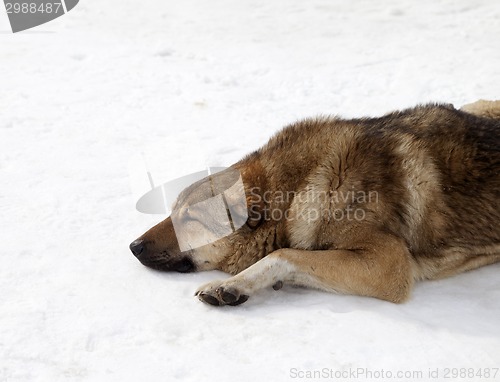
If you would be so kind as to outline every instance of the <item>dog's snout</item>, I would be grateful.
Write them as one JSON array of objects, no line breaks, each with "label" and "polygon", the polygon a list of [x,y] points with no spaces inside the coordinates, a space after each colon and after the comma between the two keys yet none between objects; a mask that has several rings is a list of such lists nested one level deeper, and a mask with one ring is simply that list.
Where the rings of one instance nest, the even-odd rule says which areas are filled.
[{"label": "dog's snout", "polygon": [[144,249],[144,241],[139,239],[132,242],[129,247],[135,257],[138,257],[143,253]]}]

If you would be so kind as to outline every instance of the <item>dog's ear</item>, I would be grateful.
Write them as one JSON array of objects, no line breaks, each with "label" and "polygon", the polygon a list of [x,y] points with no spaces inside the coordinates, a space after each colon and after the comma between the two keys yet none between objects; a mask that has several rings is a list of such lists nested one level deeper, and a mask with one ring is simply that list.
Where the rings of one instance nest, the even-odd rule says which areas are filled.
[{"label": "dog's ear", "polygon": [[[260,187],[261,179],[257,176],[254,180],[253,173],[250,168],[243,174],[238,170],[233,169],[225,171],[221,179],[228,209],[231,215],[233,226],[236,229],[246,225],[252,229],[256,228],[264,219],[265,209],[265,204],[262,195],[262,188]],[[246,183],[242,180],[246,178]]]},{"label": "dog's ear", "polygon": [[251,191],[246,194],[243,194],[243,198],[235,198],[233,193],[225,193],[227,203],[230,213],[234,228],[237,229],[245,225],[253,229],[257,227],[260,224],[264,217],[264,203],[260,195]]},{"label": "dog's ear", "polygon": [[262,198],[259,194],[253,194],[253,193],[247,196],[247,204],[248,218],[246,223],[249,227],[253,229],[257,227],[264,219],[264,206],[265,208],[264,202]]},{"label": "dog's ear", "polygon": [[[245,225],[251,228],[256,228],[263,219],[264,203],[260,193],[260,189],[257,187],[249,189],[245,189],[244,185],[239,176],[236,181],[232,178],[236,177],[234,173],[228,173],[220,182],[221,184],[219,188],[225,187],[223,194],[226,206],[228,209],[231,217],[233,228],[237,229]],[[221,182],[223,181],[227,182],[224,184]]]}]

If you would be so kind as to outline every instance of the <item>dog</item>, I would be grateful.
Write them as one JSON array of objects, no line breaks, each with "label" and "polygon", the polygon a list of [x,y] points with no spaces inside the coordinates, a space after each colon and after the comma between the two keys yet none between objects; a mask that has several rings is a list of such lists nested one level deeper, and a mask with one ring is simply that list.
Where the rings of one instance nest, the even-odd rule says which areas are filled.
[{"label": "dog", "polygon": [[[201,286],[195,294],[202,302],[217,306],[242,304],[261,289],[271,287],[277,290],[285,283],[333,292],[373,297],[395,303],[407,301],[415,281],[447,277],[500,261],[500,101],[481,101],[457,109],[448,104],[428,104],[378,117],[347,120],[335,117],[308,119],[289,125],[279,132],[264,146],[222,172],[209,176],[187,187],[177,198],[171,215],[130,244],[130,249],[141,263],[157,270],[187,272],[210,270],[221,270],[234,276]],[[223,206],[222,214],[210,212],[217,203]],[[244,204],[232,202],[238,193],[243,196]],[[217,222],[222,219],[229,230],[222,232]]]}]

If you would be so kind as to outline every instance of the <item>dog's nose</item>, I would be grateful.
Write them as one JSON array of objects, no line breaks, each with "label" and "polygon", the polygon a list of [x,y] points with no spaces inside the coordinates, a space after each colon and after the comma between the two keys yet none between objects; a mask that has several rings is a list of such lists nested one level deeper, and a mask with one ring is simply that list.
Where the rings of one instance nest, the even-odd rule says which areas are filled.
[{"label": "dog's nose", "polygon": [[132,252],[135,255],[133,256],[139,257],[144,250],[144,241],[139,239],[132,242],[129,247]]}]

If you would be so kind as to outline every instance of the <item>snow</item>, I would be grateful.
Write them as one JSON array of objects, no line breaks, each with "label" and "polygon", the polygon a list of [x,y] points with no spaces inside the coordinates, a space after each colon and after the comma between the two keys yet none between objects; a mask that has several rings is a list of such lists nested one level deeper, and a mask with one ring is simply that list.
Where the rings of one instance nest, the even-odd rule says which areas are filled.
[{"label": "snow", "polygon": [[[314,376],[327,380],[446,380],[446,368],[465,368],[483,372],[500,367],[500,263],[448,279],[417,284],[411,300],[401,306],[363,297],[335,295],[292,287],[261,292],[239,307],[214,308],[200,303],[192,294],[200,284],[226,276],[218,271],[184,275],[155,272],[144,267],[129,253],[128,244],[163,217],[137,213],[129,179],[128,160],[163,141],[182,157],[176,170],[193,171],[190,155],[201,148],[175,136],[181,132],[199,137],[211,165],[228,165],[261,145],[279,128],[299,118],[321,114],[376,115],[430,100],[460,105],[481,98],[500,98],[500,3],[491,0],[357,1],[288,0],[262,1],[111,1],[83,0],[65,16],[30,31],[11,34],[6,13],[0,9],[0,177],[0,240],[3,265],[0,269],[0,381],[289,381]],[[364,376],[313,375],[313,371],[351,372],[366,369]],[[423,375],[396,379],[397,372],[421,371]],[[392,378],[379,375],[381,370],[393,372]]]}]

